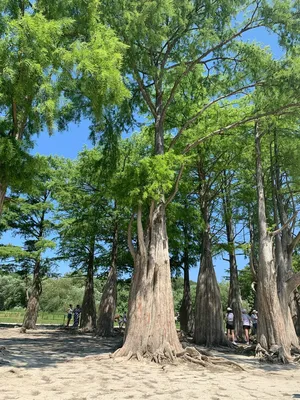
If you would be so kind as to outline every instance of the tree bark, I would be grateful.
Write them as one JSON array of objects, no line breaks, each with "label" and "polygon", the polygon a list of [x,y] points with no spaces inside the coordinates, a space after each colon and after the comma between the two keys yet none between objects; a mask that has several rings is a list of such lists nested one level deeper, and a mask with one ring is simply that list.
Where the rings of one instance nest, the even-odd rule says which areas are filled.
[{"label": "tree bark", "polygon": [[253,224],[253,216],[250,210],[248,211],[249,219],[249,234],[250,242],[249,261],[250,269],[252,273],[254,287],[252,287],[252,288],[254,292],[254,301],[253,308],[257,310],[257,279],[258,261],[258,257],[256,249],[256,243],[257,245],[256,237]]},{"label": "tree bark", "polygon": [[[134,354],[138,357],[147,355],[159,362],[163,356],[173,359],[174,354],[183,351],[176,330],[171,278],[167,231],[166,226],[165,194],[161,193],[161,199],[156,202],[152,199],[147,229],[144,234],[142,223],[142,207],[139,203],[137,217],[137,237],[138,247],[136,252],[129,237],[129,247],[134,259],[134,271],[131,284],[128,308],[128,319],[125,334],[125,341],[122,348],[118,351],[118,355],[122,356]],[[162,72],[155,79],[155,110],[152,110],[155,118],[155,155],[164,155],[164,121],[165,117],[163,105]],[[130,224],[129,234],[132,229]]]},{"label": "tree bark", "polygon": [[138,249],[134,256],[134,270],[130,292],[128,312],[128,319],[123,347],[119,350],[118,355],[124,356],[132,354],[138,356],[150,356],[156,361],[160,361],[161,357],[173,358],[174,354],[183,351],[179,341],[175,325],[173,297],[172,292],[168,245],[168,240],[166,228],[165,204],[162,202],[151,208],[147,233],[148,234],[144,235],[142,224],[141,207],[139,209],[137,218],[138,232]]},{"label": "tree bark", "polygon": [[0,182],[0,217],[3,211],[4,202],[7,189],[7,186],[5,184],[1,184]]},{"label": "tree bark", "polygon": [[227,178],[226,170],[224,173],[224,182],[223,199],[224,217],[225,223],[229,257],[230,277],[230,281],[228,302],[228,306],[232,308],[234,316],[235,330],[235,335],[239,338],[243,338],[242,313],[242,302],[239,284],[238,279],[238,271],[236,259],[235,246],[235,239],[233,222],[232,217],[231,192],[230,194],[230,182]]},{"label": "tree bark", "polygon": [[102,336],[112,336],[114,332],[114,320],[116,308],[117,300],[117,262],[118,240],[118,226],[117,222],[115,222],[111,255],[111,265],[107,281],[104,287],[99,308],[99,315],[97,325],[97,335]]},{"label": "tree bark", "polygon": [[232,308],[234,316],[235,329],[235,333],[238,338],[243,338],[242,310],[241,296],[238,279],[238,272],[235,252],[233,248],[229,255],[230,273],[230,282],[229,293],[228,306]]},{"label": "tree bark", "polygon": [[84,294],[82,306],[80,323],[80,327],[87,329],[92,330],[96,328],[96,309],[94,293],[94,260],[95,242],[95,238],[93,238],[90,247],[87,266],[87,274]]},{"label": "tree bark", "polygon": [[297,337],[300,337],[300,317],[299,319],[300,311],[300,294],[297,289],[296,291],[293,292],[293,300],[290,305],[293,322],[295,330]]},{"label": "tree bark", "polygon": [[283,348],[283,354],[286,359],[290,358],[290,354],[291,343],[287,334],[286,327],[286,323],[281,303],[278,295],[277,274],[273,250],[273,238],[268,230],[265,203],[265,197],[261,153],[260,136],[257,123],[255,129],[256,168],[257,191],[258,199],[258,215],[259,237],[259,252],[258,275],[257,295],[259,319],[257,338],[261,346],[267,350],[271,349],[275,345]]},{"label": "tree bark", "polygon": [[189,249],[185,248],[184,253],[184,284],[183,297],[180,309],[180,329],[184,332],[188,334],[193,334],[194,330],[194,318],[192,304],[190,289],[189,270],[190,265],[189,264],[188,250]]},{"label": "tree bark", "polygon": [[31,293],[28,301],[26,310],[23,322],[22,327],[26,329],[36,329],[36,324],[38,315],[39,305],[39,299],[42,292],[42,287],[40,273],[40,259],[37,259],[35,263],[33,281]]},{"label": "tree bark", "polygon": [[209,347],[216,345],[227,345],[228,343],[225,336],[224,331],[220,290],[218,285],[212,260],[211,245],[211,240],[208,228],[207,227],[203,233],[202,246],[202,252],[197,285],[195,311],[195,328],[194,339],[195,343]]},{"label": "tree bark", "polygon": [[210,231],[210,216],[211,212],[210,207],[211,201],[210,185],[208,182],[205,169],[203,162],[203,156],[200,156],[197,166],[199,182],[199,198],[201,214],[203,221],[203,227],[200,266],[197,283],[195,307],[195,326],[194,339],[195,343],[204,345],[208,347],[215,345],[224,345],[228,344],[224,332],[221,298],[219,286],[217,281],[212,258],[212,247]]}]

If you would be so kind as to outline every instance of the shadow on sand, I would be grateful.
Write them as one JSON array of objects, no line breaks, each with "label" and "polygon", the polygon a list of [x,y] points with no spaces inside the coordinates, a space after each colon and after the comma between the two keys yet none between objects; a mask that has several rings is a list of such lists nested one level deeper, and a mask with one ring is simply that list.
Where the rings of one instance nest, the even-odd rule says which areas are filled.
[{"label": "shadow on sand", "polygon": [[0,326],[0,349],[4,346],[1,357],[3,366],[8,364],[13,367],[32,368],[41,368],[51,366],[55,367],[59,363],[65,362],[74,358],[80,358],[93,355],[98,355],[113,352],[122,345],[123,338],[119,335],[109,338],[96,337],[89,333],[80,333],[71,329],[64,329],[52,328],[47,327],[42,329],[28,331],[28,333],[22,334],[23,333],[15,334],[20,331],[15,329],[12,335],[7,335],[8,329],[5,328],[6,334],[4,339],[1,334],[5,330]]}]

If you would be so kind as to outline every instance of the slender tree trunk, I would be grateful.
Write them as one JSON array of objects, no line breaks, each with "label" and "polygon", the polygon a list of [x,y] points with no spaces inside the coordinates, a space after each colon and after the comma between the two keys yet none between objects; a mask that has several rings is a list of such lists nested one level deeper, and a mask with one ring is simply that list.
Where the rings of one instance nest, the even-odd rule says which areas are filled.
[{"label": "slender tree trunk", "polygon": [[216,276],[213,264],[212,255],[210,229],[210,186],[207,187],[207,178],[201,156],[197,166],[198,170],[200,206],[203,222],[202,245],[202,250],[200,262],[200,267],[197,284],[195,307],[195,323],[194,340],[197,344],[201,344],[209,347],[215,345],[225,345],[229,343],[226,338],[224,332],[221,298],[219,286],[217,282]]},{"label": "slender tree trunk", "polygon": [[[262,347],[268,350],[275,346],[283,347],[283,355],[287,360],[290,356],[290,348],[291,344],[286,329],[286,322],[283,313],[283,308],[278,295],[277,276],[273,250],[273,238],[268,229],[266,215],[263,173],[261,156],[260,139],[259,131],[256,124],[255,134],[256,154],[256,175],[257,183],[258,205],[259,241],[259,253],[258,276],[257,294],[259,318],[257,338]],[[285,308],[285,312],[289,311]]]},{"label": "slender tree trunk", "polygon": [[114,320],[116,308],[117,300],[117,262],[118,240],[118,226],[117,222],[115,222],[111,255],[111,265],[107,281],[104,287],[99,308],[99,315],[97,325],[97,335],[102,336],[109,336],[113,335],[114,331]]},{"label": "slender tree trunk", "polygon": [[300,317],[299,319],[300,311],[300,294],[297,289],[296,291],[293,292],[293,301],[292,301],[290,306],[291,308],[292,317],[296,333],[297,337],[300,337]]},{"label": "slender tree trunk", "polygon": [[39,305],[39,299],[42,292],[42,287],[40,273],[40,259],[37,259],[35,263],[33,281],[31,293],[28,301],[26,310],[23,322],[22,327],[26,329],[36,329],[36,324],[38,315]]},{"label": "slender tree trunk", "polygon": [[189,249],[185,248],[184,253],[184,284],[183,297],[180,309],[180,329],[184,332],[189,334],[193,334],[194,330],[194,320],[192,304],[190,289],[189,270],[189,263],[188,250]]},{"label": "slender tree trunk", "polygon": [[82,307],[80,323],[80,327],[87,329],[92,330],[96,328],[96,309],[94,293],[94,258],[95,238],[93,238],[90,248],[88,260],[86,281]]},{"label": "slender tree trunk", "polygon": [[6,193],[7,189],[7,186],[3,184],[0,183],[0,217],[3,211],[3,207]]},{"label": "slender tree trunk", "polygon": [[252,273],[253,278],[253,282],[252,289],[254,292],[254,306],[253,304],[254,309],[257,309],[257,277],[258,263],[256,251],[255,252],[256,246],[256,236],[254,230],[253,222],[253,218],[252,214],[249,209],[249,226],[250,246],[249,259],[250,269]]},{"label": "slender tree trunk", "polygon": [[220,290],[217,281],[212,259],[210,234],[208,228],[203,233],[201,261],[197,284],[195,311],[195,326],[194,339],[195,343],[210,347],[214,345],[224,345],[228,344],[224,332],[224,328],[222,314],[222,310]]},{"label": "slender tree trunk", "polygon": [[[168,239],[166,229],[166,223],[165,206],[162,202],[157,205],[152,204],[150,215],[147,235],[144,235],[142,224],[141,206],[139,207],[137,220],[138,230],[138,250],[134,253],[130,238],[129,243],[134,259],[134,271],[131,285],[128,312],[128,321],[125,333],[125,341],[123,346],[119,351],[119,355],[125,355],[148,356],[152,357],[155,361],[159,362],[164,355],[168,358],[173,358],[174,354],[183,351],[179,341],[176,329],[174,317],[174,308],[171,281],[168,245]],[[129,231],[129,238],[131,237],[130,230]]]},{"label": "slender tree trunk", "polygon": [[234,316],[235,328],[235,333],[238,338],[242,338],[243,336],[242,311],[241,296],[238,279],[238,272],[236,258],[234,249],[229,255],[230,273],[230,283],[229,294],[228,305],[232,308]]},{"label": "slender tree trunk", "polygon": [[239,338],[243,337],[242,315],[241,308],[242,310],[241,296],[239,284],[238,279],[238,271],[235,250],[235,239],[233,222],[232,217],[231,192],[230,194],[230,181],[227,177],[226,171],[224,171],[224,185],[223,198],[224,218],[225,222],[229,257],[230,277],[230,281],[228,302],[228,306],[232,308],[234,316],[235,328],[235,335]]}]

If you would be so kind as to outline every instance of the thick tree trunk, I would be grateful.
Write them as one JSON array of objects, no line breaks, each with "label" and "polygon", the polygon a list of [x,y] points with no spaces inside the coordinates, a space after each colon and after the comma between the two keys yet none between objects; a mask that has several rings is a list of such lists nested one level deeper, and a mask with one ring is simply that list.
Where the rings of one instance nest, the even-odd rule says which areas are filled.
[{"label": "thick tree trunk", "polygon": [[28,301],[26,310],[23,322],[22,327],[26,329],[36,329],[36,324],[38,315],[39,305],[39,299],[42,292],[42,287],[40,273],[40,260],[36,260],[34,271],[33,281],[31,293]]},{"label": "thick tree trunk", "polygon": [[277,231],[279,228],[279,222],[284,228],[281,233],[275,236],[275,253],[277,276],[277,280],[278,292],[284,317],[286,321],[287,333],[290,337],[291,343],[295,346],[299,346],[299,341],[297,337],[293,321],[291,308],[293,307],[294,298],[293,294],[287,293],[287,287],[286,282],[293,274],[292,261],[293,245],[292,230],[288,221],[289,204],[288,206],[282,194],[282,183],[280,167],[278,141],[276,128],[274,134],[274,158],[271,149],[272,192],[275,228]]},{"label": "thick tree trunk", "polygon": [[93,240],[91,244],[90,249],[87,268],[87,274],[84,294],[82,306],[80,323],[80,327],[83,328],[92,330],[96,328],[96,309],[94,293],[94,252],[95,240]]},{"label": "thick tree trunk", "polygon": [[179,341],[176,329],[174,317],[174,308],[171,281],[168,245],[168,239],[166,229],[165,205],[162,202],[157,205],[151,207],[147,235],[144,235],[142,225],[141,206],[139,207],[137,220],[138,230],[138,249],[135,253],[130,239],[129,241],[131,252],[134,257],[134,271],[131,285],[128,312],[128,320],[125,335],[125,341],[122,348],[118,351],[118,355],[150,356],[156,361],[160,361],[160,357],[172,358],[174,354],[182,351],[182,347]]},{"label": "thick tree trunk", "polygon": [[193,334],[194,330],[194,318],[192,304],[190,289],[189,272],[189,262],[188,251],[185,247],[184,256],[184,284],[183,297],[180,309],[180,329],[184,332],[189,334]]},{"label": "thick tree trunk", "polygon": [[273,250],[273,237],[268,231],[266,215],[262,163],[261,156],[259,131],[256,124],[255,136],[256,152],[256,175],[257,183],[258,205],[259,241],[259,252],[258,275],[257,295],[259,319],[257,338],[262,347],[268,350],[275,346],[282,347],[284,357],[289,358],[291,343],[287,332],[286,321],[283,312],[282,305],[278,296],[277,275]]},{"label": "thick tree trunk", "polygon": [[118,239],[118,226],[116,222],[115,224],[113,238],[111,257],[111,265],[107,281],[104,287],[99,308],[99,315],[97,325],[97,335],[102,336],[109,336],[113,335],[114,329],[114,320],[116,308],[117,300],[117,261]]},{"label": "thick tree trunk", "polygon": [[197,285],[195,311],[195,326],[194,339],[195,343],[209,347],[216,345],[227,345],[228,343],[225,336],[224,331],[220,290],[218,285],[212,260],[211,245],[211,240],[209,232],[209,229],[206,228],[203,234],[201,259]]},{"label": "thick tree trunk", "polygon": [[0,183],[0,217],[3,211],[3,207],[6,193],[7,189],[7,186],[3,184]]}]

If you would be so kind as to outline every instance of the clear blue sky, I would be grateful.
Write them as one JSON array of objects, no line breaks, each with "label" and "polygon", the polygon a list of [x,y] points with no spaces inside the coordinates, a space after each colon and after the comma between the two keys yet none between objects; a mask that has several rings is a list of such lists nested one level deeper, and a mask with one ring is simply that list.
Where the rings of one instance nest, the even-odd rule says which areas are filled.
[{"label": "clear blue sky", "polygon": [[[67,131],[61,133],[56,131],[54,135],[50,136],[45,132],[35,138],[35,146],[32,153],[38,153],[44,155],[55,155],[62,156],[74,159],[84,146],[93,147],[88,139],[89,131],[89,121],[86,120],[77,125],[71,123]],[[283,54],[277,42],[277,38],[273,35],[269,34],[264,28],[260,28],[252,32],[250,31],[243,35],[243,39],[246,41],[254,41],[259,42],[266,46],[270,46],[275,58],[278,58]],[[220,281],[224,277],[226,268],[228,270],[228,263],[220,258],[216,258],[214,263],[218,281]],[[7,234],[2,237],[1,242],[6,243],[10,242],[16,245],[21,245],[20,241]],[[242,256],[238,256],[238,264],[240,270],[247,264],[248,260]],[[191,269],[191,279],[195,281],[197,280],[198,268]],[[68,268],[66,264],[62,264],[59,272],[64,273],[68,271]]]}]

